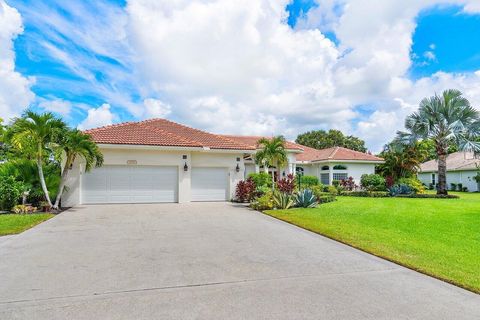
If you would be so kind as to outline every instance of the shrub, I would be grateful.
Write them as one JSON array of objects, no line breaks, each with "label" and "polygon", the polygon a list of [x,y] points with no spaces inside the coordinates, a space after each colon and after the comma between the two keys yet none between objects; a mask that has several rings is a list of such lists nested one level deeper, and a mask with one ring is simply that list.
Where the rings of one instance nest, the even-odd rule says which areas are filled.
[{"label": "shrub", "polygon": [[236,199],[237,201],[242,202],[251,201],[255,197],[256,191],[256,186],[252,178],[248,178],[248,179],[243,181],[239,181],[236,187],[236,193],[235,191]]},{"label": "shrub", "polygon": [[414,177],[410,177],[412,178],[403,178],[399,179],[398,184],[403,184],[408,186],[412,189],[414,193],[423,193],[425,192],[425,188],[424,186],[418,178]]},{"label": "shrub", "polygon": [[356,185],[354,180],[353,177],[348,177],[350,178],[346,179],[340,181],[340,185],[343,189],[344,190],[348,191],[352,191],[356,189],[358,186]]},{"label": "shrub", "polygon": [[340,186],[340,181],[338,180],[333,180],[332,183],[333,186],[336,187]]},{"label": "shrub", "polygon": [[361,187],[366,190],[369,191],[385,191],[386,189],[386,183],[385,178],[378,174],[363,174],[361,177]]},{"label": "shrub", "polygon": [[395,197],[401,195],[409,195],[413,193],[413,191],[408,185],[402,184],[396,184],[389,189],[389,195]]},{"label": "shrub", "polygon": [[318,203],[315,195],[313,191],[309,189],[305,189],[303,190],[298,192],[295,196],[295,205],[298,207],[307,208],[311,208],[316,207]]},{"label": "shrub", "polygon": [[462,191],[463,189],[463,184],[462,183],[458,183],[457,185],[458,191]]},{"label": "shrub", "polygon": [[37,208],[29,205],[17,205],[13,207],[11,211],[14,213],[19,214],[29,214],[34,212],[37,211]]},{"label": "shrub", "polygon": [[457,184],[455,183],[451,183],[450,186],[451,186],[451,190],[454,191],[457,189]]},{"label": "shrub", "polygon": [[278,180],[276,184],[277,188],[280,192],[291,194],[292,194],[295,188],[295,178],[293,174],[288,174],[287,177],[283,178]]},{"label": "shrub", "polygon": [[276,191],[273,195],[273,203],[275,208],[280,209],[288,209],[294,205],[294,199],[292,195],[290,194],[285,193]]},{"label": "shrub", "polygon": [[330,193],[322,192],[323,193],[316,194],[317,199],[318,203],[322,204],[335,201],[336,200],[336,196],[335,195]]},{"label": "shrub", "polygon": [[318,185],[319,184],[319,180],[318,177],[309,175],[304,175],[306,176],[301,176],[300,181],[301,188],[302,187],[309,188],[309,187]]},{"label": "shrub", "polygon": [[339,192],[338,193],[338,188],[332,185],[333,186],[327,186],[326,191],[327,192],[333,195],[337,195]]},{"label": "shrub", "polygon": [[261,187],[265,186],[271,188],[272,186],[272,179],[270,175],[268,173],[264,172],[259,172],[261,173],[252,173],[248,175],[248,178],[251,178],[254,182],[257,187]]},{"label": "shrub", "polygon": [[19,201],[24,190],[23,183],[16,181],[13,176],[3,177],[0,181],[0,207],[1,209],[10,211]]},{"label": "shrub", "polygon": [[398,195],[395,197],[404,198],[429,198],[448,199],[456,199],[460,198],[459,196],[455,195],[447,195],[439,194],[441,195],[435,194],[416,194],[413,193],[409,194]]},{"label": "shrub", "polygon": [[259,197],[269,192],[271,192],[271,187],[265,186],[257,186],[256,189],[255,196],[258,197]]},{"label": "shrub", "polygon": [[273,209],[273,205],[272,192],[270,191],[268,192],[267,192],[261,196],[255,199],[251,202],[250,207],[256,210],[262,211],[265,210],[269,210]]},{"label": "shrub", "polygon": [[391,187],[395,184],[394,177],[390,175],[385,178],[385,182],[387,189]]},{"label": "shrub", "polygon": [[468,192],[468,187],[463,187],[462,190],[464,192]]},{"label": "shrub", "polygon": [[385,191],[345,191],[341,193],[341,196],[361,197],[375,197],[373,198],[382,197],[389,197],[389,193]]}]

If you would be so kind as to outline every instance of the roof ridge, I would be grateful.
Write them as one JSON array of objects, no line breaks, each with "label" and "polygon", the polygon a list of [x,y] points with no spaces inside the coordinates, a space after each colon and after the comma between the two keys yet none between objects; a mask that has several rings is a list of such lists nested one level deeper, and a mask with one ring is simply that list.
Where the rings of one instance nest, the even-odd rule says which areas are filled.
[{"label": "roof ridge", "polygon": [[339,148],[338,146],[335,146],[334,149],[328,158],[329,159],[333,158],[337,152],[338,152]]},{"label": "roof ridge", "polygon": [[[189,140],[183,137],[177,135],[169,131],[164,130],[159,128],[153,127],[148,125],[149,122],[152,122],[153,119],[150,119],[138,122],[137,123],[137,124],[146,128],[154,132],[159,133],[167,134],[187,143],[191,143],[198,144],[199,147],[203,147],[203,145],[197,141],[191,140]],[[158,118],[154,120],[158,120],[160,118]]]}]

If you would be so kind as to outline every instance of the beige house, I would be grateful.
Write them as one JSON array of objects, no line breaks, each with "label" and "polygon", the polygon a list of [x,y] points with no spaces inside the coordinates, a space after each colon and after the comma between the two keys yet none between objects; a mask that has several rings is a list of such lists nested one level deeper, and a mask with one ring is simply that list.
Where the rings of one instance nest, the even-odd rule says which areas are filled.
[{"label": "beige house", "polygon": [[[70,169],[66,192],[62,199],[62,206],[73,206],[81,204],[183,202],[198,201],[225,201],[233,198],[236,184],[252,172],[259,172],[261,168],[255,165],[253,158],[258,147],[256,143],[261,137],[228,136],[209,133],[163,119],[153,119],[139,122],[129,122],[92,129],[86,131],[98,145],[104,156],[104,165],[85,173],[83,162],[79,160]],[[280,170],[282,175],[301,171],[305,174],[315,175],[325,183],[352,176],[358,181],[363,173],[373,173],[376,164],[381,163],[382,159],[366,154],[342,148],[318,150],[299,145],[288,141],[286,147],[288,158],[288,165]]]},{"label": "beige house", "polygon": [[[480,166],[480,159],[476,158],[472,152],[457,152],[448,155],[447,160],[447,187],[451,189],[451,183],[460,184],[471,192],[476,192],[480,191],[480,185],[476,182],[474,178],[477,174],[478,170],[478,166]],[[432,160],[421,164],[419,174],[418,172],[418,177],[421,182],[430,187],[431,183],[434,187],[438,182],[438,164],[437,160]]]}]

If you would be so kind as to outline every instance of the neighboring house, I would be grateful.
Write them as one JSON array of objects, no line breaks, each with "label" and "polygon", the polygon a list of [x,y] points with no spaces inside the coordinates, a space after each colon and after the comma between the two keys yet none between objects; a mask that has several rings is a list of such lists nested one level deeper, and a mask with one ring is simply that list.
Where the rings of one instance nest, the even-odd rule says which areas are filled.
[{"label": "neighboring house", "polygon": [[[236,184],[251,172],[259,172],[261,168],[254,164],[253,157],[258,147],[255,143],[262,137],[249,137],[218,135],[195,129],[163,119],[152,119],[139,122],[130,122],[107,126],[86,131],[98,145],[104,156],[104,165],[85,174],[83,161],[78,161],[71,167],[66,190],[62,199],[62,206],[72,206],[80,204],[181,202],[200,201],[226,201],[233,197]],[[270,168],[271,172],[281,171],[282,176],[302,170],[304,174],[316,175],[326,183],[331,183],[332,179],[340,179],[352,176],[358,181],[363,173],[373,173],[376,164],[381,163],[382,159],[366,154],[342,148],[318,150],[299,145],[288,141],[286,147],[288,158],[287,166],[278,170]]]},{"label": "neighboring house", "polygon": [[[467,187],[470,192],[480,191],[480,187],[474,178],[478,173],[477,165],[480,166],[480,159],[476,158],[472,152],[457,152],[448,155],[447,160],[447,187],[451,189],[451,183],[457,184],[461,183],[463,187]],[[419,174],[418,172],[418,177],[421,182],[428,186],[435,186],[438,182],[438,164],[437,160],[432,160],[421,164]]]}]

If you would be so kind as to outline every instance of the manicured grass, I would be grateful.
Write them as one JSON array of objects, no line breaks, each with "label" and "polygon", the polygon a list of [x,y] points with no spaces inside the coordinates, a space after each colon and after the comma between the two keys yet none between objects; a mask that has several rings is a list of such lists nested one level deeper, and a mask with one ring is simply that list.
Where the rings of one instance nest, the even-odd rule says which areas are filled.
[{"label": "manicured grass", "polygon": [[23,215],[17,214],[0,214],[0,236],[15,234],[22,232],[44,221],[49,219],[55,215],[51,214],[27,214]]},{"label": "manicured grass", "polygon": [[264,213],[345,243],[368,252],[476,292],[480,294],[480,194],[456,193],[461,199],[427,199],[371,198],[338,197],[338,201],[321,205],[316,209],[271,210]]}]

